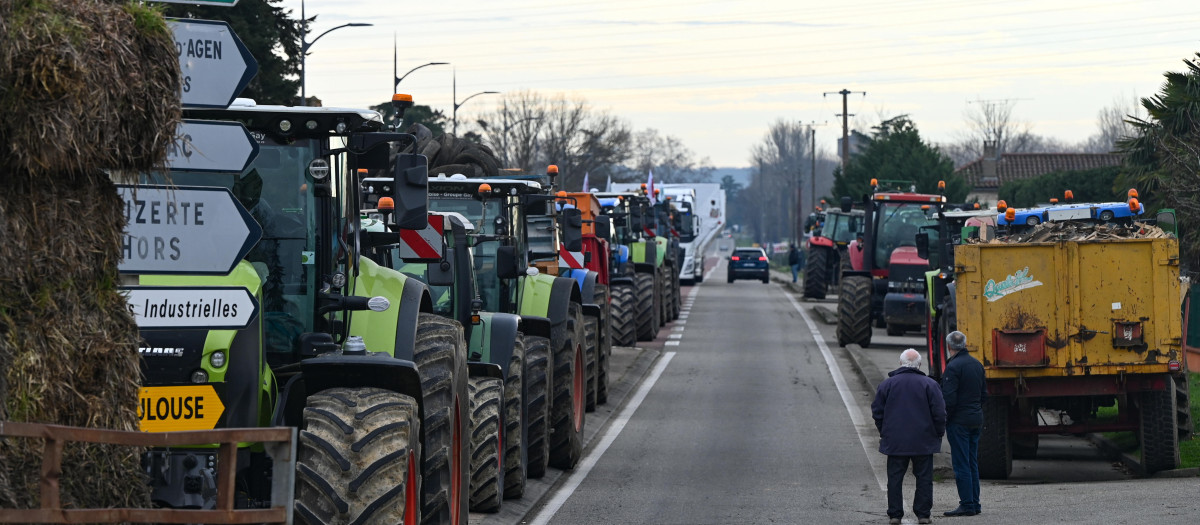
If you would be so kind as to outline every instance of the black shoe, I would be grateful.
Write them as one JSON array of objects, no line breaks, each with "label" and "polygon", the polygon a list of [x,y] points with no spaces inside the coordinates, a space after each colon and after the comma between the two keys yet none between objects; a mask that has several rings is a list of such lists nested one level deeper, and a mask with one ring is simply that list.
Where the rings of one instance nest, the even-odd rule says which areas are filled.
[{"label": "black shoe", "polygon": [[955,509],[948,511],[944,512],[944,515],[952,517],[961,516],[973,516],[977,514],[976,511],[959,506]]}]

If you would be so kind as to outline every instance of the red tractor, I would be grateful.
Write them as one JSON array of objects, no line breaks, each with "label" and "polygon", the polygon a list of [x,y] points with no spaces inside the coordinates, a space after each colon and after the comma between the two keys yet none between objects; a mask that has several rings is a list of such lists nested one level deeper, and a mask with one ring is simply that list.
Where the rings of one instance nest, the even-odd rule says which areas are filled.
[{"label": "red tractor", "polygon": [[[908,190],[881,190],[877,181],[872,179],[873,194],[864,198],[863,237],[851,243],[848,251],[851,268],[843,268],[839,295],[837,337],[839,345],[856,344],[865,347],[871,343],[872,326],[885,327],[889,335],[900,335],[909,330],[921,330],[926,318],[925,287],[925,273],[928,269],[928,261],[918,256],[915,240],[922,227],[937,225],[933,213],[945,199],[942,195],[916,194],[914,185]],[[907,184],[884,180],[890,185]],[[944,183],[939,182],[939,188],[944,188]]]}]

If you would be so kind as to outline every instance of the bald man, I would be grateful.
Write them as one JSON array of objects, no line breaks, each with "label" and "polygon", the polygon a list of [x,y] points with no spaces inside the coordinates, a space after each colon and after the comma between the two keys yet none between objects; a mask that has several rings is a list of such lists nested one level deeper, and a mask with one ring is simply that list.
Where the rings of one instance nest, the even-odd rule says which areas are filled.
[{"label": "bald man", "polygon": [[946,429],[946,411],[942,393],[937,383],[920,371],[921,355],[910,347],[900,354],[900,368],[889,373],[889,377],[879,385],[872,406],[873,419],[880,434],[879,451],[887,456],[888,490],[888,514],[890,524],[899,524],[904,515],[903,500],[903,480],[910,462],[917,483],[912,508],[920,523],[931,523],[933,467],[932,455],[940,451],[941,442]]}]

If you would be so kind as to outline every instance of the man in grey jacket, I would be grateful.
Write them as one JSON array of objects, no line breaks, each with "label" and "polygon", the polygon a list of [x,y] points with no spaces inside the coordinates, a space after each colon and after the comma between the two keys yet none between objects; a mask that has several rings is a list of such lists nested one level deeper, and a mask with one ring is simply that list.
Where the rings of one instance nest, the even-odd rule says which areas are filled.
[{"label": "man in grey jacket", "polygon": [[946,413],[942,395],[937,383],[925,375],[920,369],[921,355],[915,350],[910,348],[902,352],[900,359],[901,367],[889,373],[889,377],[879,385],[872,406],[872,415],[880,435],[879,451],[887,456],[888,492],[888,513],[890,524],[900,524],[903,517],[903,480],[910,462],[917,483],[913,503],[913,511],[918,518],[918,523],[931,523],[932,493],[932,454],[939,452],[946,425]]},{"label": "man in grey jacket", "polygon": [[971,516],[981,513],[978,455],[978,445],[984,420],[983,403],[987,397],[987,393],[984,369],[981,363],[968,353],[966,335],[956,330],[946,336],[947,347],[953,354],[948,360],[940,382],[947,414],[947,437],[951,448],[952,464],[960,500],[959,507],[945,512],[945,516]]}]

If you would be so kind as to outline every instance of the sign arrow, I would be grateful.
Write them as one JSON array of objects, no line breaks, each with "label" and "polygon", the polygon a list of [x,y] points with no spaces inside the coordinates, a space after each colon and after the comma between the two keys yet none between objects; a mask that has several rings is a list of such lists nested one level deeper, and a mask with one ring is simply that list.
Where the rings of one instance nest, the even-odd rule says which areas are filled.
[{"label": "sign arrow", "polygon": [[258,303],[245,287],[181,287],[159,286],[134,286],[121,288],[126,292],[130,310],[140,329],[241,329],[247,327],[257,315]]},{"label": "sign arrow", "polygon": [[206,172],[243,172],[257,156],[259,152],[259,146],[247,129],[239,122],[193,120],[185,120],[179,125],[175,141],[168,148],[167,163],[171,169]]},{"label": "sign arrow", "polygon": [[211,384],[196,385],[153,387],[144,387],[140,388],[138,413],[140,421],[140,430],[144,432],[158,432],[196,430],[209,430],[215,427],[224,411],[225,407]]},{"label": "sign arrow", "polygon": [[118,192],[124,201],[126,228],[123,244],[123,258],[118,268],[121,273],[152,274],[197,274],[226,275],[252,249],[262,236],[262,228],[229,190],[223,187],[183,187],[118,185]]},{"label": "sign arrow", "polygon": [[188,19],[172,19],[167,22],[173,33],[180,64],[182,85],[181,99],[184,108],[226,108],[247,85],[257,72],[257,62],[243,43],[234,33],[226,22]]}]

